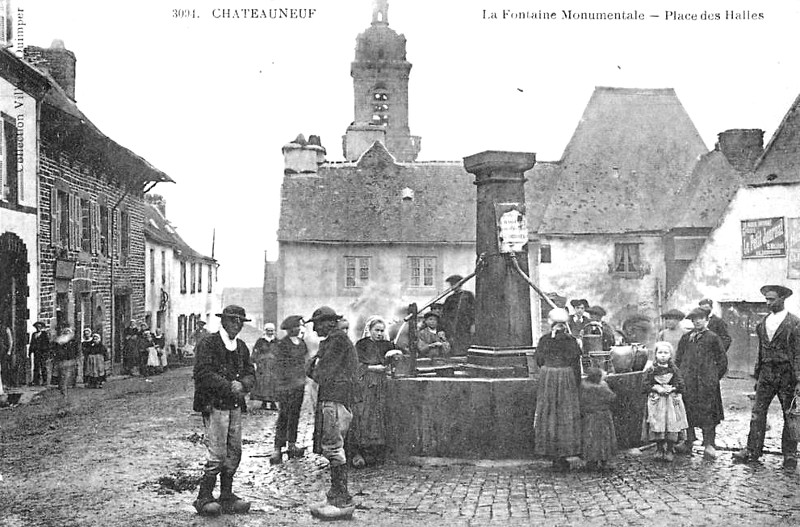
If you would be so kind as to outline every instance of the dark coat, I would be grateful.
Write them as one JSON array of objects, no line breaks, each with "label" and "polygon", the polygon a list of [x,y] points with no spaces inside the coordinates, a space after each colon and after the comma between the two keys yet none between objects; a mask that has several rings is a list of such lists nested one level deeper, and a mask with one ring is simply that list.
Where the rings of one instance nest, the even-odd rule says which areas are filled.
[{"label": "dark coat", "polygon": [[31,335],[29,350],[30,354],[40,354],[42,358],[49,359],[52,352],[52,346],[49,334],[47,331],[42,331],[37,334],[35,333]]},{"label": "dark coat", "polygon": [[732,342],[732,338],[729,334],[727,323],[719,317],[715,315],[710,315],[708,323],[708,329],[713,332],[716,333],[722,342],[725,352],[727,352]]},{"label": "dark coat", "polygon": [[800,318],[788,312],[784,320],[777,329],[771,341],[768,339],[764,319],[756,326],[756,333],[759,339],[758,355],[755,366],[755,377],[758,378],[763,365],[788,363],[793,371],[795,384],[800,378]]},{"label": "dark coat", "polygon": [[446,337],[451,344],[453,355],[465,355],[472,341],[471,327],[474,323],[475,317],[475,296],[469,291],[460,290],[452,293],[445,301],[442,310],[442,329],[445,331]]},{"label": "dark coat", "polygon": [[305,387],[305,364],[308,351],[305,343],[301,338],[296,345],[288,335],[278,341],[277,351],[275,356],[276,374],[276,389],[279,392],[301,388]]},{"label": "dark coat", "polygon": [[679,342],[675,358],[675,363],[682,373],[685,384],[684,401],[690,426],[714,426],[724,419],[719,380],[727,373],[727,358],[722,341],[713,331],[706,330],[695,339],[696,332],[692,331],[684,335]]},{"label": "dark coat", "polygon": [[238,380],[243,386],[245,392],[249,392],[253,387],[255,380],[255,371],[249,357],[249,351],[246,344],[240,338],[236,340],[237,348],[232,351],[228,351],[219,333],[214,333],[203,339],[197,346],[195,350],[194,380],[195,386],[194,403],[193,407],[196,412],[210,413],[212,409],[229,410],[240,406],[243,397],[232,393],[231,384],[234,380]]}]

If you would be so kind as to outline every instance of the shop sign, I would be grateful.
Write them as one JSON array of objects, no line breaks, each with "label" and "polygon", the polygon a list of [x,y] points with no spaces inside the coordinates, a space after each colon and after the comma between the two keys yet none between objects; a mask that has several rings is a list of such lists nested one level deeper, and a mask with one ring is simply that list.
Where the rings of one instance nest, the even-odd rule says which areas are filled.
[{"label": "shop sign", "polygon": [[742,220],[741,224],[742,234],[742,254],[744,259],[757,258],[786,257],[786,240],[783,217],[747,220]]}]

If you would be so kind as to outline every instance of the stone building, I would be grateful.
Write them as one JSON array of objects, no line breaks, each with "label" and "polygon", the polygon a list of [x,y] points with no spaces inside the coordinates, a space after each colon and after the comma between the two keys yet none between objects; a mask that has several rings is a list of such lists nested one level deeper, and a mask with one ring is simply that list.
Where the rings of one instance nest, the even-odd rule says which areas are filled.
[{"label": "stone building", "polygon": [[2,385],[17,385],[26,383],[30,364],[27,358],[27,340],[38,312],[39,282],[39,264],[37,256],[37,182],[38,134],[36,117],[39,104],[48,86],[47,79],[7,49],[0,48],[0,370],[2,374]]},{"label": "stone building", "polygon": [[153,330],[158,329],[164,334],[166,349],[176,351],[190,343],[191,337],[200,320],[210,325],[218,320],[214,315],[221,311],[221,289],[218,285],[218,262],[213,258],[197,252],[186,243],[166,218],[166,202],[161,195],[147,194],[144,210],[144,229],[146,262],[145,269],[145,321]]},{"label": "stone building", "polygon": [[145,283],[144,194],[160,182],[173,182],[170,178],[139,156],[105,136],[79,109],[75,101],[75,56],[58,40],[49,48],[25,47],[25,59],[48,76],[50,87],[41,103],[39,123],[40,140],[38,174],[39,229],[38,244],[40,279],[38,318],[53,327],[69,324],[78,332],[87,327],[102,335],[103,341],[112,348],[115,364],[121,360],[121,329],[131,320],[143,321],[145,314]]},{"label": "stone building", "polygon": [[748,131],[735,150],[743,160],[745,170],[737,187],[693,261],[688,265],[670,300],[670,305],[681,308],[696,305],[698,298],[710,297],[719,303],[720,314],[728,321],[733,340],[729,353],[730,369],[752,372],[757,347],[754,327],[767,312],[759,288],[766,283],[782,284],[794,290],[795,294],[785,301],[788,310],[800,314],[800,175],[800,142],[796,139],[800,133],[800,95],[792,105],[762,153],[758,147],[761,131]]},{"label": "stone building", "polygon": [[[394,318],[410,302],[425,303],[446,287],[445,276],[470,273],[475,267],[475,187],[462,162],[416,161],[421,141],[408,130],[408,78],[411,66],[405,55],[405,39],[389,28],[386,2],[376,2],[371,27],[358,36],[353,66],[355,119],[343,137],[344,162],[330,162],[318,136],[300,137],[285,145],[277,278],[278,313],[303,313],[320,304],[331,304],[357,320],[375,313]],[[606,308],[609,320],[619,327],[628,316],[638,312],[656,320],[741,182],[743,174],[760,153],[759,131],[730,131],[720,134],[720,146],[710,153],[673,89],[641,89],[597,87],[560,160],[539,162],[525,174],[530,259],[538,259],[538,276],[532,276],[550,296],[562,302],[581,297]],[[532,293],[534,333],[538,335],[544,304]]]}]

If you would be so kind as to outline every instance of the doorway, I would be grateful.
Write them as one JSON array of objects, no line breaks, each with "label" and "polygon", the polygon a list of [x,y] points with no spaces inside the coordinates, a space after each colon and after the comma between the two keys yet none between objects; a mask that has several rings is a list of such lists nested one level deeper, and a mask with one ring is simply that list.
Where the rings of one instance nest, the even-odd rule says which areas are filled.
[{"label": "doorway", "polygon": [[22,240],[15,233],[5,232],[0,237],[0,356],[3,385],[20,386],[27,383],[29,364],[26,351],[28,336],[27,326],[29,315],[27,307],[27,299],[29,295],[28,276],[30,268],[27,258],[27,249]]}]

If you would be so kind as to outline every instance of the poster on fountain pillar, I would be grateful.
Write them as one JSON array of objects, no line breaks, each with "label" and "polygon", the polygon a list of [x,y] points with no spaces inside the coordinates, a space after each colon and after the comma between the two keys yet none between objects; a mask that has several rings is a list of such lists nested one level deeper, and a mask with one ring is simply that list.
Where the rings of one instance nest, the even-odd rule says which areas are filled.
[{"label": "poster on fountain pillar", "polygon": [[498,246],[500,253],[504,253],[521,252],[528,241],[528,231],[524,204],[516,203],[495,203],[495,212],[498,240]]}]

